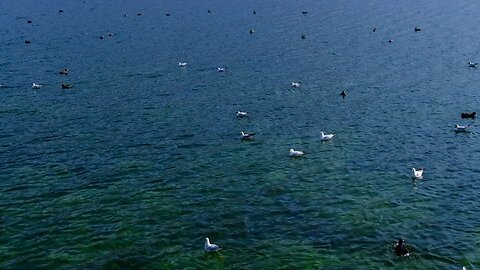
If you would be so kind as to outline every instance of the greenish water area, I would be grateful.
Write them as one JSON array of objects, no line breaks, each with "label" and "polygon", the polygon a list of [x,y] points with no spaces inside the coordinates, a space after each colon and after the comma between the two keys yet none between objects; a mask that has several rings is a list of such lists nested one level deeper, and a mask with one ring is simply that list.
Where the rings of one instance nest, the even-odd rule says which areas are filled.
[{"label": "greenish water area", "polygon": [[[470,68],[467,63],[479,61],[480,1],[353,0],[177,1],[97,1],[0,0],[0,213],[0,269],[448,269],[480,269],[480,147],[477,120],[459,118],[461,112],[479,111],[480,68]],[[412,254],[408,257],[396,257],[392,245],[403,236]],[[223,249],[209,254],[203,248],[205,236]],[[411,167],[425,167],[424,180],[411,180]],[[454,133],[454,124],[471,124],[471,133]],[[256,133],[254,141],[240,141],[240,131]],[[321,142],[319,132],[336,133],[331,142]],[[302,158],[289,158],[289,148],[306,152]],[[236,111],[248,111],[248,118],[236,118]],[[61,83],[73,84],[73,88],[62,90]],[[32,89],[32,82],[44,85],[39,89]],[[296,81],[302,82],[299,88],[290,87]],[[339,94],[344,89],[348,95],[344,100]],[[68,67],[69,75],[58,73]]]}]

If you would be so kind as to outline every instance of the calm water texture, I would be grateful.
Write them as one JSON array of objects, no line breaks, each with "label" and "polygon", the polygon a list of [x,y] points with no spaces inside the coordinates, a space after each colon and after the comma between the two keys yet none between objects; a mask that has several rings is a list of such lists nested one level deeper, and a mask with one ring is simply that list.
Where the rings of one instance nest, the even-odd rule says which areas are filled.
[{"label": "calm water texture", "polygon": [[[480,70],[468,68],[467,61],[480,61],[480,2],[471,0],[405,1],[356,0],[178,1],[94,1],[0,0],[0,115],[0,269],[455,269],[480,267],[480,145],[474,121],[472,134],[454,134],[452,125],[471,123],[460,118],[460,112],[478,110]],[[404,237],[414,254],[408,258],[396,258],[391,247],[398,237]],[[206,236],[225,249],[215,254],[203,253],[203,240]],[[408,174],[412,166],[426,167],[424,181],[412,182]],[[319,131],[337,132],[333,143],[319,142]],[[239,131],[257,132],[255,142],[240,142]],[[290,148],[306,151],[306,158],[290,159],[287,155]],[[250,119],[235,119],[236,110],[250,111]],[[290,89],[290,82],[298,80],[303,83],[300,89]],[[60,83],[73,83],[74,89],[61,91]],[[31,90],[32,82],[45,84],[39,91]],[[57,74],[65,66],[71,71],[67,77]],[[343,101],[338,94],[344,88],[350,95]],[[227,67],[227,73],[216,73],[216,67]],[[188,62],[188,68],[178,68],[178,61]]]}]

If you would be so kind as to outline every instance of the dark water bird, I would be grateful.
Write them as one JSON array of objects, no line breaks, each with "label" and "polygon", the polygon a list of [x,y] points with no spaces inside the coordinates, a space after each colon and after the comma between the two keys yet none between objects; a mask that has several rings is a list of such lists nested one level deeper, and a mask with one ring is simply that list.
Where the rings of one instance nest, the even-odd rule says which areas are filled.
[{"label": "dark water bird", "polygon": [[254,29],[250,29],[250,34],[256,33],[255,32],[255,30]]},{"label": "dark water bird", "polygon": [[479,63],[474,62],[476,63],[472,62],[468,62],[468,66],[474,68],[476,68],[476,65]]},{"label": "dark water bird", "polygon": [[308,12],[306,11],[302,11],[302,14],[308,14]]},{"label": "dark water bird", "polygon": [[60,69],[59,74],[64,75],[68,75],[69,71],[67,68],[65,68],[61,70]]},{"label": "dark water bird", "polygon": [[30,44],[32,42],[29,40],[25,40],[25,44]]},{"label": "dark water bird", "polygon": [[65,11],[63,9],[58,9],[60,10],[57,12],[62,13]]},{"label": "dark water bird", "polygon": [[374,27],[373,30],[374,33],[376,31],[376,27]]},{"label": "dark water bird", "polygon": [[463,112],[465,113],[461,113],[461,118],[475,118],[477,113],[475,112]]},{"label": "dark water bird", "polygon": [[170,13],[166,13],[165,16],[171,16],[171,14]]},{"label": "dark water bird", "polygon": [[395,244],[395,248],[394,250],[396,255],[399,256],[404,256],[409,254],[408,248],[404,244],[404,239],[400,238],[399,237],[398,243]]},{"label": "dark water bird", "polygon": [[27,20],[27,23],[30,24],[33,22],[31,20]]},{"label": "dark water bird", "polygon": [[211,13],[211,10],[207,10],[208,13]]},{"label": "dark water bird", "polygon": [[142,13],[137,13],[137,16],[142,16]]},{"label": "dark water bird", "polygon": [[114,36],[115,34],[111,32],[110,33],[109,31],[108,36]]},{"label": "dark water bird", "polygon": [[104,38],[104,36],[102,35],[98,38],[103,40]]},{"label": "dark water bird", "polygon": [[124,17],[127,17],[127,14],[124,14]]},{"label": "dark water bird", "polygon": [[256,13],[255,9],[253,12],[254,16]]},{"label": "dark water bird", "polygon": [[71,84],[62,83],[61,87],[63,88],[61,89],[68,89],[73,88],[73,85]]},{"label": "dark water bird", "polygon": [[306,39],[306,35],[304,34],[302,34],[301,37],[301,39]]},{"label": "dark water bird", "polygon": [[347,95],[346,91],[344,90],[339,94],[343,97],[341,98],[345,98]]},{"label": "dark water bird", "polygon": [[394,41],[391,39],[389,39],[388,42],[391,43]]},{"label": "dark water bird", "polygon": [[421,31],[421,29],[417,27],[415,27],[414,31],[417,32]]}]

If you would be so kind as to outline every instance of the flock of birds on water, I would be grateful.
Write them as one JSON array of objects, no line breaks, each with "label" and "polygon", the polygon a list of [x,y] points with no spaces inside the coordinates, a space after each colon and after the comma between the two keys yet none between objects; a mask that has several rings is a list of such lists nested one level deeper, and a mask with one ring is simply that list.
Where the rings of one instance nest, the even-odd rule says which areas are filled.
[{"label": "flock of birds on water", "polygon": [[[410,254],[409,250],[404,243],[406,241],[402,238],[399,238],[397,242],[393,245],[395,254],[399,256],[409,256]],[[222,248],[216,244],[211,243],[209,238],[207,237],[204,242],[204,250],[207,252],[216,252],[221,250]],[[411,176],[413,180],[422,180],[425,168],[411,168]],[[470,132],[471,124],[463,125],[456,124],[453,129],[457,133],[463,133]],[[247,141],[254,140],[255,133],[242,131],[239,138],[243,141]],[[289,149],[288,154],[289,157],[296,158],[303,157],[306,152],[299,150]],[[327,142],[333,140],[335,133],[325,134],[322,130],[319,137],[322,142]],[[468,119],[475,119],[477,112],[461,112],[461,118]],[[249,117],[249,113],[245,111],[236,111],[236,118],[245,118]],[[301,88],[301,81],[294,81],[290,83],[292,88]],[[69,71],[68,68],[63,68],[57,73],[61,75],[69,75]],[[32,83],[32,89],[36,90],[41,89],[43,85],[39,83]],[[73,88],[73,84],[63,83],[61,85],[61,89],[68,89]],[[477,68],[478,63],[474,62],[468,62],[467,65],[470,68]],[[181,68],[186,68],[189,64],[186,62],[178,62],[178,66]],[[225,67],[216,67],[217,72],[226,72],[227,68]],[[347,96],[347,93],[345,89],[339,94],[344,100]],[[250,35],[255,33],[255,29],[250,29],[249,31]],[[31,44],[31,41],[27,39],[23,42],[26,44]],[[422,30],[418,27],[415,27],[414,31],[419,32]],[[306,39],[306,35],[302,34],[300,39]],[[389,39],[387,43],[393,43],[393,39]],[[64,9],[61,9],[57,12],[64,13]],[[32,23],[32,20],[27,20],[28,25]],[[108,33],[108,36],[114,36],[114,33]],[[104,35],[100,35],[99,39],[104,39]],[[302,14],[306,15],[309,12],[303,11]],[[377,28],[373,28],[373,32],[377,32]],[[137,13],[137,16],[141,16],[143,13]],[[170,16],[170,13],[166,13],[165,16]],[[466,267],[462,267],[462,270],[466,270]],[[211,13],[211,9],[206,12]],[[254,16],[257,11],[253,11]],[[0,87],[5,86],[0,83]],[[127,17],[126,13],[123,17]]]}]

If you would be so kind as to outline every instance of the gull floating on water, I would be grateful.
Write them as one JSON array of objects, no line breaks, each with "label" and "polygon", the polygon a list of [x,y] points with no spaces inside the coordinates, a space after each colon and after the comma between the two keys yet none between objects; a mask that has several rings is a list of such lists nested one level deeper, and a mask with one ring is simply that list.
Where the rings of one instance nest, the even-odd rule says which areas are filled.
[{"label": "gull floating on water", "polygon": [[476,63],[470,62],[468,62],[468,66],[474,68],[476,68],[476,65],[479,63],[474,62]]},{"label": "gull floating on water", "polygon": [[324,132],[321,132],[320,135],[321,140],[324,141],[328,141],[332,139],[334,137],[335,133],[329,134],[324,134]]},{"label": "gull floating on water", "polygon": [[187,64],[186,62],[178,62],[178,64],[180,67],[184,67],[188,65]]},{"label": "gull floating on water", "polygon": [[220,72],[225,72],[226,70],[226,68],[222,67],[217,68],[217,71]]},{"label": "gull floating on water", "polygon": [[247,117],[248,116],[248,112],[241,111],[237,111],[236,114],[237,117]]},{"label": "gull floating on water", "polygon": [[293,150],[295,149],[290,149],[289,152],[289,156],[292,157],[300,157],[304,155],[304,152],[303,151]]},{"label": "gull floating on water", "polygon": [[63,82],[61,86],[63,90],[64,89],[68,89],[73,88],[73,85],[64,83]]},{"label": "gull floating on water", "polygon": [[412,168],[412,178],[417,179],[421,179],[423,178],[423,174],[424,170],[423,168],[419,168],[419,169]]},{"label": "gull floating on water", "polygon": [[43,86],[41,84],[32,83],[32,89],[39,89]]},{"label": "gull floating on water", "polygon": [[292,82],[291,85],[292,87],[296,88],[300,87],[301,83],[299,82]]},{"label": "gull floating on water", "polygon": [[255,133],[251,133],[241,132],[241,139],[244,140],[252,140],[254,135],[255,135]]},{"label": "gull floating on water", "polygon": [[454,131],[457,132],[467,132],[470,130],[468,130],[470,126],[470,124],[466,125],[460,125],[456,124],[454,128]]},{"label": "gull floating on water", "polygon": [[210,243],[210,241],[208,237],[206,238],[205,239],[204,250],[208,252],[215,252],[220,250],[221,249],[218,245]]}]

